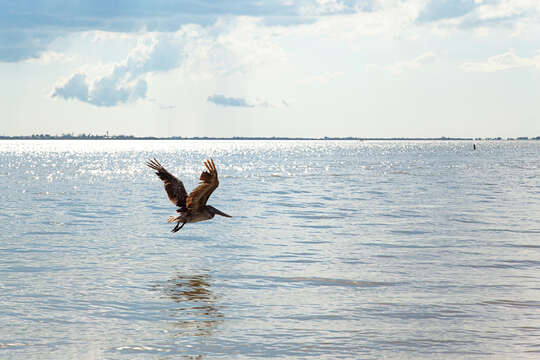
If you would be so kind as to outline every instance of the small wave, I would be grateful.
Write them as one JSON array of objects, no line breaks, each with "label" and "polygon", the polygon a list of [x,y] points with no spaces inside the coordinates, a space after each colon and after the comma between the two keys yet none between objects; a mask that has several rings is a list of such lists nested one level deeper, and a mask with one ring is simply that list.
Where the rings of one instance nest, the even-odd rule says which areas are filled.
[{"label": "small wave", "polygon": [[95,225],[96,221],[90,220],[79,219],[75,219],[65,223],[66,226],[70,226],[91,225]]},{"label": "small wave", "polygon": [[0,343],[0,349],[18,348],[23,347],[28,345],[24,343],[19,343],[15,342],[13,343]]},{"label": "small wave", "polygon": [[522,230],[502,228],[488,228],[484,229],[476,229],[471,231],[480,232],[505,232],[523,234],[540,234],[540,230],[532,229],[534,230]]},{"label": "small wave", "polygon": [[491,263],[485,264],[477,264],[463,265],[467,267],[478,268],[494,268],[507,269],[505,268],[513,269],[517,269],[540,267],[540,261],[532,260],[502,260],[501,262],[495,263],[489,264]]},{"label": "small wave", "polygon": [[416,346],[431,345],[442,344],[440,345],[453,344],[469,344],[474,342],[472,341],[457,340],[447,339],[436,339],[424,338],[422,339],[412,339],[405,341],[388,341],[387,344],[396,344]]},{"label": "small wave", "polygon": [[74,217],[81,218],[87,218],[96,219],[100,217],[99,214],[92,212],[86,211],[82,211],[70,210],[66,213]]},{"label": "small wave", "polygon": [[282,202],[277,202],[273,201],[271,202],[265,202],[274,206],[277,206],[291,208],[303,208],[307,207],[303,204],[298,204]]},{"label": "small wave", "polygon": [[386,248],[409,248],[413,249],[415,248],[422,249],[437,248],[441,248],[442,246],[430,245],[426,245],[404,244],[395,244],[382,242],[378,243],[370,242],[372,243],[359,243],[359,245],[368,246],[374,246]]},{"label": "small wave", "polygon": [[522,326],[520,327],[516,327],[515,329],[526,332],[540,332],[540,327],[530,326]]},{"label": "small wave", "polygon": [[56,251],[47,249],[43,249],[27,248],[29,249],[21,248],[0,248],[0,252],[13,253],[23,253],[21,254],[28,253],[53,253]]},{"label": "small wave", "polygon": [[540,266],[540,261],[538,260],[504,260],[503,262],[512,264],[530,266]]},{"label": "small wave", "polygon": [[315,225],[301,224],[303,225],[299,225],[299,227],[306,228],[322,229],[326,229],[337,228],[337,226],[329,225]]},{"label": "small wave", "polygon": [[12,267],[9,267],[4,269],[0,269],[0,272],[17,273],[30,273],[51,272],[56,272],[68,270],[68,268],[64,267],[43,267],[23,266],[16,266]]},{"label": "small wave", "polygon": [[508,247],[523,248],[527,248],[540,249],[540,245],[532,244],[505,244],[504,247]]},{"label": "small wave", "polygon": [[455,218],[449,219],[452,221],[468,224],[473,224],[488,225],[493,223],[477,220],[471,219]]},{"label": "small wave", "polygon": [[294,214],[289,216],[292,218],[296,218],[314,220],[333,219],[339,219],[343,218],[343,216],[333,215],[308,215],[298,214]]},{"label": "small wave", "polygon": [[51,235],[73,235],[73,233],[72,232],[60,231],[34,231],[30,232],[26,232],[22,234],[26,236],[29,235],[33,236],[36,235],[42,235],[46,236]]},{"label": "small wave", "polygon": [[498,305],[512,307],[525,307],[540,308],[540,301],[531,300],[531,301],[508,300],[506,299],[498,299],[496,300],[490,300],[479,303],[479,305]]},{"label": "small wave", "polygon": [[322,240],[296,240],[295,243],[304,244],[330,244],[331,242],[332,241]]},{"label": "small wave", "polygon": [[470,314],[466,314],[465,312],[453,311],[444,311],[428,312],[422,311],[420,312],[394,312],[382,313],[381,315],[391,318],[395,318],[405,320],[411,320],[440,319],[468,318],[475,316]]},{"label": "small wave", "polygon": [[265,191],[264,193],[270,194],[285,195],[289,194],[290,193],[289,191],[279,190],[272,190],[270,191]]},{"label": "small wave", "polygon": [[371,287],[380,287],[401,285],[402,283],[395,282],[375,281],[358,280],[329,278],[309,277],[288,277],[266,276],[239,276],[242,278],[252,279],[256,280],[260,279],[269,281],[275,283],[300,283],[304,285],[321,286],[335,286],[358,287],[364,288]]},{"label": "small wave", "polygon": [[115,348],[116,351],[135,353],[144,352],[149,353],[153,353],[170,352],[170,350],[169,349],[161,348],[150,346],[138,345],[134,345],[136,346],[123,346]]},{"label": "small wave", "polygon": [[512,265],[500,263],[496,263],[494,264],[477,264],[459,265],[456,266],[460,267],[464,267],[478,269],[517,269],[518,267]]},{"label": "small wave", "polygon": [[432,233],[432,231],[420,230],[390,230],[390,232],[395,234],[410,235],[418,235]]},{"label": "small wave", "polygon": [[38,198],[34,198],[33,201],[38,202],[52,202],[56,201],[55,199],[51,198],[46,198],[40,197]]}]

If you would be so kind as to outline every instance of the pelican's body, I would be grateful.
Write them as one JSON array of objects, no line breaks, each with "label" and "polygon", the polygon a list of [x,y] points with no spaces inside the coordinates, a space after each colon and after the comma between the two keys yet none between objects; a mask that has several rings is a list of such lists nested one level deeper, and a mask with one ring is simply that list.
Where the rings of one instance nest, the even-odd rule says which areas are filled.
[{"label": "pelican's body", "polygon": [[161,165],[155,158],[147,162],[148,166],[156,171],[156,175],[164,182],[166,192],[171,202],[178,207],[177,211],[180,215],[168,217],[168,222],[177,223],[171,232],[176,232],[182,228],[186,223],[194,223],[211,219],[217,214],[226,217],[230,216],[211,206],[205,204],[212,192],[217,188],[219,184],[216,167],[212,159],[203,163],[208,171],[203,171],[200,177],[201,183],[188,195],[185,190],[183,183],[164,168]]},{"label": "pelican's body", "polygon": [[205,206],[196,212],[184,211],[177,210],[181,214],[178,216],[170,216],[168,221],[171,222],[194,223],[207,220],[213,219],[216,213],[216,210],[220,212],[220,211],[210,206]]}]

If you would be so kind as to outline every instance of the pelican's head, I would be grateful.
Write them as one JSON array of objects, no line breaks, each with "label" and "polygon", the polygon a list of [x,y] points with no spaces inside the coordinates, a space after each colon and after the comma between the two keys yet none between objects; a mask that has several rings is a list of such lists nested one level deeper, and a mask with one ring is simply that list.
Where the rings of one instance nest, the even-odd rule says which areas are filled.
[{"label": "pelican's head", "polygon": [[208,205],[206,206],[209,211],[212,215],[213,216],[218,215],[231,218],[232,216],[229,215],[213,207],[213,206]]}]

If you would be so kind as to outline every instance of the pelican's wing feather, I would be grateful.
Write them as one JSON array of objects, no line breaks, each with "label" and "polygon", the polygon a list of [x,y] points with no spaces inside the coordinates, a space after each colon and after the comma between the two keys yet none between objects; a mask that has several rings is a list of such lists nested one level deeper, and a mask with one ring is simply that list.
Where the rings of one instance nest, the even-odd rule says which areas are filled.
[{"label": "pelican's wing feather", "polygon": [[170,173],[154,158],[153,160],[150,160],[145,164],[156,171],[156,175],[163,181],[165,190],[171,202],[175,205],[181,208],[185,208],[187,195],[185,188],[183,184],[180,180]]},{"label": "pelican's wing feather", "polygon": [[200,176],[200,184],[192,191],[190,193],[187,198],[186,203],[187,208],[192,211],[196,211],[200,209],[205,206],[208,199],[212,193],[219,185],[217,170],[213,161],[213,158],[204,162],[207,171],[203,171]]}]

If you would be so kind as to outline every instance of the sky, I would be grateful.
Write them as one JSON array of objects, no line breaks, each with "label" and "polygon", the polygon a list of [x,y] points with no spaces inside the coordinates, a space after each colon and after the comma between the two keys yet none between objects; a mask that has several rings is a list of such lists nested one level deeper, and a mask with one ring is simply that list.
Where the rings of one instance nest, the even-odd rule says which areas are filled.
[{"label": "sky", "polygon": [[147,136],[167,136],[412,137],[493,137],[540,136],[540,0],[152,0],[86,0],[0,0],[0,97],[0,135],[63,134],[99,134]]}]

